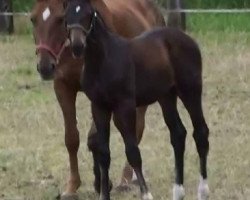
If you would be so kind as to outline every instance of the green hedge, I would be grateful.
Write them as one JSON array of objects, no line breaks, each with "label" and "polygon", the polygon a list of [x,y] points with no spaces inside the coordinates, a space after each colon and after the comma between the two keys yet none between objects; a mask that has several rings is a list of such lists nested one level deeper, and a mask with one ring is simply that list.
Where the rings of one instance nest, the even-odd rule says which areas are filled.
[{"label": "green hedge", "polygon": [[188,8],[230,8],[250,8],[250,0],[183,0],[185,1]]},{"label": "green hedge", "polygon": [[[187,8],[250,8],[250,0],[183,0]],[[166,4],[167,0],[157,0],[160,5],[166,6]]]},{"label": "green hedge", "polygon": [[[246,8],[246,7],[250,8],[250,0],[184,0],[185,4],[186,4],[187,8]],[[15,11],[29,11],[32,7],[33,3],[34,5],[35,0],[13,0],[14,8]],[[166,6],[166,1],[168,0],[157,0],[159,3],[165,6]]]},{"label": "green hedge", "polygon": [[35,0],[11,0],[13,1],[13,5],[14,11],[30,11],[32,7],[33,3],[34,5]]}]

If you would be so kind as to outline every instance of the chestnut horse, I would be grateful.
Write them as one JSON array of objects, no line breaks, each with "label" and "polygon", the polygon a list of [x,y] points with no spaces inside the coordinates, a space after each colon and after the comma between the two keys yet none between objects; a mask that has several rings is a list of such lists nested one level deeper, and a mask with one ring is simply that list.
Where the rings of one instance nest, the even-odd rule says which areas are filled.
[{"label": "chestnut horse", "polygon": [[177,108],[177,96],[181,99],[189,114],[193,124],[194,130],[193,134],[200,160],[200,170],[201,178],[198,193],[198,200],[207,200],[209,192],[207,181],[207,157],[209,149],[209,143],[208,139],[209,131],[202,111],[202,60],[199,47],[193,39],[180,30],[171,28],[159,28],[141,35],[131,40],[127,40],[111,32],[103,20],[101,15],[92,7],[88,0],[70,0],[66,14],[66,22],[69,32],[69,36],[73,53],[77,56],[85,56],[85,65],[82,71],[81,83],[82,89],[91,101],[92,114],[97,128],[97,139],[94,147],[97,161],[96,169],[101,172],[101,189],[100,200],[110,200],[109,187],[109,177],[110,155],[109,142],[111,113],[114,113],[114,121],[124,140],[127,159],[136,172],[143,200],[153,198],[149,192],[142,173],[142,162],[136,139],[136,106],[145,106],[158,101],[162,109],[164,120],[170,131],[171,142],[174,150],[176,170],[176,178],[173,193],[173,200],[184,200],[183,173],[186,130],[179,116]]},{"label": "chestnut horse", "polygon": [[[37,50],[38,60],[37,69],[43,80],[49,80],[53,79],[54,83],[54,89],[63,114],[65,127],[65,143],[69,154],[70,172],[65,191],[63,197],[74,197],[81,183],[78,168],[78,161],[77,154],[79,146],[79,133],[77,128],[76,111],[75,103],[77,94],[80,90],[80,75],[83,64],[83,59],[74,59],[71,52],[70,48],[68,47],[67,32],[64,19],[65,8],[67,1],[63,0],[36,0],[31,15],[31,20],[33,24],[34,39],[37,46]],[[157,26],[165,26],[164,19],[155,5],[149,0],[127,0],[126,2],[122,0],[90,0],[91,4],[101,13],[108,27],[113,31],[125,37],[130,38],[136,36],[145,31]],[[138,141],[140,141],[144,128],[144,118],[147,107],[137,108],[137,123],[136,125]],[[121,181],[122,186],[131,181],[132,177],[132,168],[126,163]],[[90,150],[96,134],[96,129],[93,122],[89,135],[89,139],[88,143]],[[95,190],[99,191],[100,183],[98,177],[95,180]]]}]

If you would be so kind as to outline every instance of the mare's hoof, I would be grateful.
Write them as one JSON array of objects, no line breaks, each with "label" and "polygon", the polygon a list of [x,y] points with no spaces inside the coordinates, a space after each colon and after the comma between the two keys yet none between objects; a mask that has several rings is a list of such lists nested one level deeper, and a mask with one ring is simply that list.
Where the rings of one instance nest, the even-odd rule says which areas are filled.
[{"label": "mare's hoof", "polygon": [[60,200],[79,200],[79,198],[77,194],[76,193],[74,194],[62,194]]},{"label": "mare's hoof", "polygon": [[128,184],[120,184],[120,185],[116,187],[116,191],[121,192],[128,192],[132,190],[131,186]]},{"label": "mare's hoof", "polygon": [[[95,191],[99,194],[100,194],[100,182],[95,181],[94,184]],[[109,191],[111,191],[113,187],[112,181],[110,179],[109,181]]]},{"label": "mare's hoof", "polygon": [[133,179],[131,183],[134,185],[139,186],[139,181],[136,179],[134,179],[134,181]]}]

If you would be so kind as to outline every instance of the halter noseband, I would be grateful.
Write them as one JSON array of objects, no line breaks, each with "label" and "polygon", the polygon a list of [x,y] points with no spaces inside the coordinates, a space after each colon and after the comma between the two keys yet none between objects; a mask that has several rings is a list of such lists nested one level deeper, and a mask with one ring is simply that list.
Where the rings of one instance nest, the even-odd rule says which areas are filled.
[{"label": "halter noseband", "polygon": [[46,50],[47,51],[53,56],[56,61],[56,64],[58,64],[60,60],[62,54],[67,46],[69,46],[70,42],[69,43],[69,39],[66,39],[62,46],[61,46],[59,50],[55,49],[54,49],[45,43],[44,44],[41,40],[39,43],[36,47],[36,53],[37,53],[42,50]]}]

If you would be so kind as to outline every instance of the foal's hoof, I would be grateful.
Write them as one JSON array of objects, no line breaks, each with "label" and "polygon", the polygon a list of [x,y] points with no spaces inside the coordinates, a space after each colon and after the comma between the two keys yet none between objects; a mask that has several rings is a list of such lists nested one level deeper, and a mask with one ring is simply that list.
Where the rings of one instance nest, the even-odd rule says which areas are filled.
[{"label": "foal's hoof", "polygon": [[151,193],[149,192],[147,193],[142,195],[142,200],[153,200],[153,197]]},{"label": "foal's hoof", "polygon": [[[94,184],[95,191],[99,194],[100,194],[100,182],[98,181],[99,182],[95,181]],[[110,179],[109,181],[109,191],[111,191],[113,187],[112,181]]]},{"label": "foal's hoof", "polygon": [[116,191],[121,192],[128,192],[132,190],[131,186],[128,184],[121,184],[116,187]]},{"label": "foal's hoof", "polygon": [[75,193],[73,194],[62,194],[60,200],[79,200],[79,198],[77,194]]},{"label": "foal's hoof", "polygon": [[201,178],[200,183],[198,189],[198,200],[208,200],[209,198],[209,187],[207,182],[208,181]]},{"label": "foal's hoof", "polygon": [[175,184],[173,188],[173,200],[183,200],[185,196],[185,191],[183,185],[177,185]]}]

